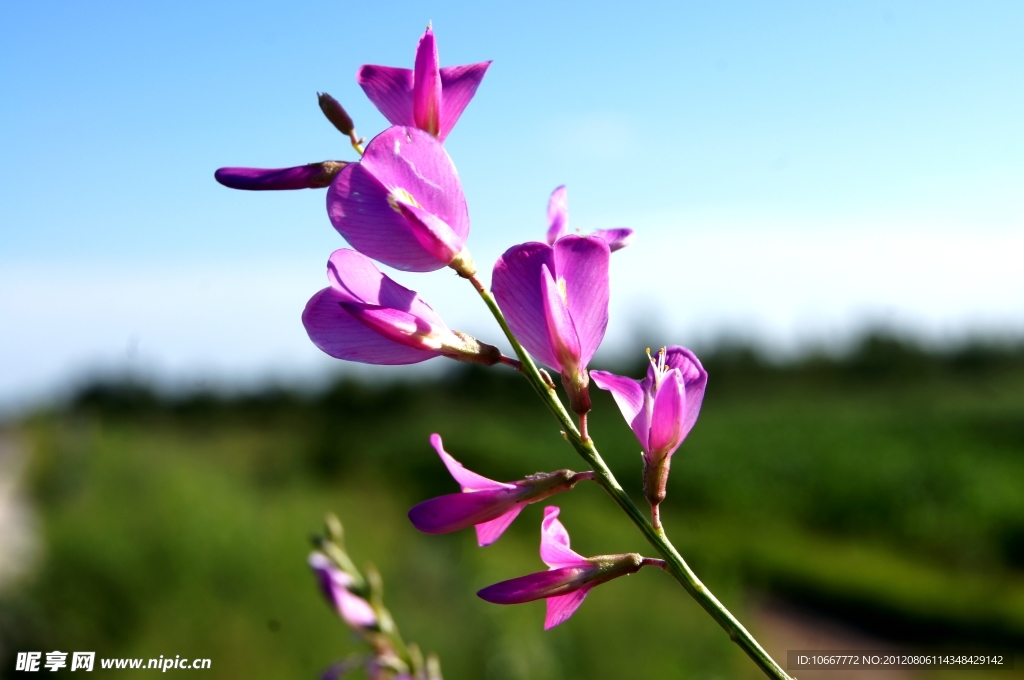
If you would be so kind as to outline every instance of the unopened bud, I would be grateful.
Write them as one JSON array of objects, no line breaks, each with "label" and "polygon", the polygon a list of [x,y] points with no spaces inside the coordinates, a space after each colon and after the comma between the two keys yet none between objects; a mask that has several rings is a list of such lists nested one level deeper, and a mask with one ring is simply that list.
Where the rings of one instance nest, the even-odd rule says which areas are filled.
[{"label": "unopened bud", "polygon": [[408,644],[407,647],[414,677],[421,677],[424,669],[425,661],[421,650],[417,644],[413,642]]},{"label": "unopened bud", "polygon": [[371,603],[377,606],[383,606],[383,578],[373,563],[367,563],[364,570],[368,589],[369,589],[369,599]]},{"label": "unopened bud", "polygon": [[292,190],[312,188],[323,188],[329,186],[337,175],[348,163],[344,161],[325,161],[318,163],[311,163],[306,165],[287,168],[267,169],[239,167],[227,167],[218,169],[215,173],[215,180],[225,186],[235,189],[256,191],[269,190]]},{"label": "unopened bud", "polygon": [[354,139],[355,135],[354,123],[351,118],[344,109],[339,102],[327,93],[318,93],[318,102],[321,109],[325,116],[341,133]]},{"label": "unopened bud", "polygon": [[333,513],[327,513],[325,516],[325,526],[330,540],[339,545],[342,545],[344,536],[343,527],[338,517]]},{"label": "unopened bud", "polygon": [[547,370],[543,368],[538,368],[538,371],[541,376],[547,387],[550,391],[555,391],[555,384],[553,380]]},{"label": "unopened bud", "polygon": [[440,661],[437,655],[431,652],[426,659],[426,664],[427,680],[443,680],[441,673]]}]

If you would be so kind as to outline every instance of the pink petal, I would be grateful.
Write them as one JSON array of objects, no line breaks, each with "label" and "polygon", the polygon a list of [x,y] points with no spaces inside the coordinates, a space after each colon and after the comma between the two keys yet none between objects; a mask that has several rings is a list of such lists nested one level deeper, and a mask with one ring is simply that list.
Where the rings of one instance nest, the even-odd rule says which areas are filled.
[{"label": "pink petal", "polygon": [[328,263],[328,277],[332,288],[322,290],[309,301],[303,314],[303,322],[311,339],[322,351],[337,358],[366,363],[389,364],[406,364],[419,362],[439,355],[434,352],[383,336],[360,321],[341,305],[350,303],[386,306],[409,313],[421,322],[433,327],[446,328],[439,316],[414,292],[396,283],[377,269],[369,258],[352,250],[340,249],[332,254]]},{"label": "pink petal", "polygon": [[363,65],[357,73],[357,81],[371,101],[392,125],[415,126],[415,120],[413,112],[413,71],[409,69],[372,65]]},{"label": "pink petal", "polygon": [[623,248],[631,244],[635,239],[635,235],[632,229],[624,228],[615,228],[617,229],[597,230],[590,235],[601,238],[608,243],[610,251],[614,252]]},{"label": "pink petal", "polygon": [[421,244],[408,220],[400,213],[389,206],[388,199],[391,192],[359,162],[346,167],[327,191],[328,214],[337,231],[359,252],[383,263],[405,271],[432,271],[446,266]]},{"label": "pink petal", "polygon": [[435,326],[446,327],[439,315],[413,291],[402,286],[381,272],[368,257],[350,249],[340,249],[331,254],[328,264],[328,279],[333,287],[349,302],[375,304],[409,312]]},{"label": "pink petal", "polygon": [[547,234],[547,241],[549,245],[553,245],[556,240],[568,233],[568,215],[566,187],[563,185],[556,188],[552,193],[549,200],[548,209],[548,216],[549,228]]},{"label": "pink petal", "polygon": [[548,630],[566,621],[582,603],[594,585],[590,584],[568,594],[547,598],[546,603],[546,615],[544,629]]},{"label": "pink petal", "polygon": [[479,546],[484,547],[494,543],[504,532],[526,505],[524,504],[516,504],[505,514],[491,521],[479,524],[475,526]]},{"label": "pink petal", "polygon": [[446,223],[427,211],[415,206],[399,203],[398,208],[406,219],[415,226],[413,233],[423,248],[439,261],[450,262],[459,254],[464,244],[464,239],[459,237]]},{"label": "pink petal", "polygon": [[569,235],[558,240],[553,247],[555,264],[553,272],[566,282],[567,306],[579,339],[582,365],[586,365],[594,355],[604,336],[608,321],[609,279],[610,251],[606,242],[600,238],[583,236]]},{"label": "pink petal", "polygon": [[682,427],[682,437],[685,438],[697,420],[707,384],[707,373],[693,352],[683,347],[677,346],[667,347],[666,365],[680,370],[683,377],[685,397],[685,410]]},{"label": "pink petal", "polygon": [[574,592],[586,586],[587,580],[594,577],[595,570],[592,564],[581,567],[568,567],[530,574],[498,583],[478,591],[478,596],[491,603],[507,605],[524,603],[544,598],[554,597]]},{"label": "pink petal", "polygon": [[504,527],[520,512],[522,506],[518,501],[518,490],[499,489],[494,490],[467,492],[446,495],[430,499],[415,506],[408,513],[410,520],[417,529],[425,533],[434,534],[444,534],[464,529],[472,526],[489,524],[511,514]]},{"label": "pink petal", "polygon": [[442,91],[441,102],[441,121],[438,139],[444,141],[474,95],[491,62],[480,63],[440,68],[440,74]]},{"label": "pink petal", "polygon": [[442,85],[439,69],[439,61],[436,43],[432,29],[428,27],[418,44],[415,60],[413,84],[413,113],[416,127],[427,132],[436,137],[439,135],[442,97]]},{"label": "pink petal", "polygon": [[415,349],[382,336],[353,317],[341,305],[348,302],[348,297],[332,287],[321,290],[309,300],[302,314],[302,322],[311,340],[321,350],[334,358],[371,364],[400,365],[417,363],[439,356],[437,352]]},{"label": "pink petal", "polygon": [[623,416],[630,425],[643,448],[647,449],[650,420],[649,415],[644,407],[644,395],[643,390],[639,382],[630,378],[613,374],[607,371],[590,371],[590,376],[599,388],[611,392],[613,397]]},{"label": "pink petal", "polygon": [[473,491],[504,489],[516,489],[516,485],[498,482],[484,477],[467,469],[460,463],[444,450],[442,438],[435,433],[430,436],[430,442],[446,466],[450,473],[460,486],[464,492]]},{"label": "pink petal", "polygon": [[[349,301],[373,304],[382,304],[408,310],[411,302],[418,297],[415,292],[398,285],[378,269],[367,256],[349,249],[340,249],[332,252],[327,265],[327,277],[332,286]],[[383,290],[386,284],[393,284],[394,300],[385,301],[381,299]]]},{"label": "pink petal", "polygon": [[492,291],[512,331],[527,350],[545,365],[560,370],[560,366],[549,341],[541,288],[542,266],[546,266],[550,269],[554,266],[553,249],[547,245],[536,241],[510,247],[496,262],[492,275]]},{"label": "pink petal", "polygon": [[405,271],[432,271],[447,265],[451,259],[439,259],[435,248],[424,247],[424,238],[431,242],[438,234],[424,235],[422,220],[411,220],[397,207],[411,198],[421,209],[449,227],[454,237],[446,232],[442,240],[457,252],[468,237],[470,225],[467,206],[455,167],[441,144],[427,133],[415,128],[395,126],[371,140],[361,161],[344,167],[327,192],[328,214],[335,228],[358,251],[383,263]]},{"label": "pink petal", "polygon": [[460,239],[464,240],[468,236],[470,225],[466,202],[455,165],[441,143],[430,134],[412,127],[392,127],[377,135],[368,145],[360,163],[368,169],[390,189],[401,188],[409,192],[423,209],[436,216],[450,226]]},{"label": "pink petal", "polygon": [[368,602],[350,592],[348,588],[353,581],[351,576],[338,568],[327,556],[317,552],[312,552],[309,557],[308,563],[319,580],[323,593],[341,617],[350,625],[354,627],[367,627],[377,624],[376,615]]},{"label": "pink petal", "polygon": [[346,588],[342,588],[339,592],[338,610],[341,617],[352,627],[366,627],[375,625],[377,621],[376,616],[370,604],[363,599],[349,592]]},{"label": "pink petal", "polygon": [[546,265],[541,266],[541,293],[549,344],[558,362],[551,367],[560,371],[574,370],[580,366],[580,344],[574,324],[559,286],[555,281]]},{"label": "pink petal", "polygon": [[585,566],[591,566],[587,560],[570,549],[570,541],[569,536],[563,525],[557,518],[560,511],[557,506],[547,506],[544,511],[544,518],[542,522],[540,552],[541,559],[552,569]]},{"label": "pink petal", "polygon": [[444,326],[437,326],[408,312],[388,307],[361,303],[341,302],[341,307],[354,318],[385,338],[412,348],[428,351],[440,351],[445,344],[459,343],[459,339]]},{"label": "pink petal", "polygon": [[656,393],[652,411],[649,444],[649,452],[655,461],[671,455],[681,443],[683,438],[682,429],[685,400],[682,377],[679,369],[671,369],[665,374]]}]

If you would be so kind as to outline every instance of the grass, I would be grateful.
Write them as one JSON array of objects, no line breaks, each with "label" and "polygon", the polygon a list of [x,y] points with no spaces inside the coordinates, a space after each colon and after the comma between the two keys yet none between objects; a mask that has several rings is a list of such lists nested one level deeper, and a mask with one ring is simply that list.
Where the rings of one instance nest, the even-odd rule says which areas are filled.
[{"label": "grass", "polygon": [[[64,407],[34,416],[21,425],[34,450],[28,476],[42,523],[45,557],[37,573],[0,603],[0,639],[5,649],[96,650],[99,656],[197,656],[213,658],[214,677],[311,677],[355,647],[349,635],[319,598],[305,564],[309,537],[329,509],[344,519],[353,557],[378,564],[385,578],[387,600],[406,637],[440,653],[447,678],[756,677],[758,672],[696,604],[666,576],[650,569],[595,590],[573,620],[553,631],[542,632],[543,603],[498,608],[474,597],[477,588],[544,567],[536,554],[541,506],[529,507],[498,544],[481,551],[469,532],[439,537],[420,536],[403,516],[411,504],[456,488],[426,442],[434,430],[469,468],[496,479],[515,479],[536,471],[581,466],[544,412],[510,371],[467,369],[432,383],[378,387],[346,381],[315,397],[276,391],[230,399],[200,394],[168,399],[132,385],[96,385]],[[711,379],[699,423],[675,459],[664,516],[669,533],[708,586],[745,621],[751,593],[767,593],[846,618],[874,632],[917,644],[987,643],[1024,648],[1024,353],[981,347],[941,356],[875,337],[843,360],[813,358],[788,366],[771,366],[746,351],[720,351],[706,360]],[[555,500],[579,553],[651,552],[596,485],[585,485]],[[638,445],[605,393],[596,393],[592,432],[611,467],[639,501]]]}]

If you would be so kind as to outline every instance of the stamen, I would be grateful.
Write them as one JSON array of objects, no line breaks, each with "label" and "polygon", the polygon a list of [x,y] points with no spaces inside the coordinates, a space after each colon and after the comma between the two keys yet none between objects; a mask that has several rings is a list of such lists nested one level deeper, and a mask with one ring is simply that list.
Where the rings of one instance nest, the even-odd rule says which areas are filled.
[{"label": "stamen", "polygon": [[387,197],[388,202],[392,209],[400,213],[399,203],[422,209],[422,207],[408,191],[400,187],[396,187],[390,191]]},{"label": "stamen", "polygon": [[655,382],[655,390],[660,389],[660,384],[666,370],[667,347],[663,347],[658,352],[657,359],[653,358],[649,347],[645,350],[650,363],[654,370]]}]

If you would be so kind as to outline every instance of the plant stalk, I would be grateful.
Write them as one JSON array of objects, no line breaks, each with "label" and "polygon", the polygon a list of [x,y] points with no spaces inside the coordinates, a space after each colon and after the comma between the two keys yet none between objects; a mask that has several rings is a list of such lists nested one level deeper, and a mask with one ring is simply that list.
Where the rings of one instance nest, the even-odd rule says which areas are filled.
[{"label": "plant stalk", "polygon": [[560,424],[567,440],[592,468],[598,482],[640,530],[648,541],[661,553],[667,564],[667,570],[730,636],[767,676],[781,680],[793,680],[782,667],[768,654],[742,625],[697,577],[669,540],[661,526],[657,530],[621,487],[599,453],[591,438],[584,439],[558,397],[553,387],[545,381],[533,360],[513,334],[493,296],[473,275],[469,279],[500,326],[522,364],[520,371],[525,377]]}]

